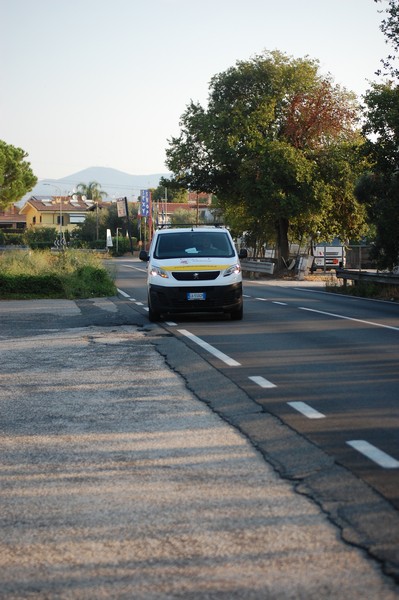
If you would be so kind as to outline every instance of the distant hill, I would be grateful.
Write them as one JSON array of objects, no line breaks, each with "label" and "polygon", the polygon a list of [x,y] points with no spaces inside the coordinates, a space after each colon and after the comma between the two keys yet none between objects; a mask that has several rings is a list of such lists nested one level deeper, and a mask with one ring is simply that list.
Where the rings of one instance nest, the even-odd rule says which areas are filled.
[{"label": "distant hill", "polygon": [[[91,167],[60,179],[48,179],[38,182],[35,187],[18,202],[18,205],[23,205],[29,197],[37,195],[55,195],[59,193],[56,188],[60,189],[62,195],[72,193],[74,188],[80,183],[88,184],[93,181],[98,182],[101,186],[102,191],[106,192],[109,200],[125,196],[130,200],[137,199],[141,189],[154,188],[158,187],[161,177],[168,177],[169,173],[164,173],[144,175],[133,175],[115,169],[103,167]],[[53,184],[54,188],[50,185],[43,185],[46,183]]]}]

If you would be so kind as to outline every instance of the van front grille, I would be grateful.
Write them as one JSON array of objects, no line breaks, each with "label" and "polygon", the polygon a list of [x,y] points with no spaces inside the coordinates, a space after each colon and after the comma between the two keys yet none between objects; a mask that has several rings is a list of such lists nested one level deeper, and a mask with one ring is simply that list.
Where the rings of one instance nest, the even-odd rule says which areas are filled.
[{"label": "van front grille", "polygon": [[191,272],[185,271],[178,271],[176,272],[171,272],[174,278],[179,281],[208,281],[217,279],[221,271],[195,271]]}]

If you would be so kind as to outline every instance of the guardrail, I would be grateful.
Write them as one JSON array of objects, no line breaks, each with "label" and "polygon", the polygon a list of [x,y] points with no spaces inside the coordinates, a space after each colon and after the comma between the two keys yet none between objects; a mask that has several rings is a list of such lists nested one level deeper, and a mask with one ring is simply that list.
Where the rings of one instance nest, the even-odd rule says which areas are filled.
[{"label": "guardrail", "polygon": [[275,263],[269,260],[253,259],[247,258],[249,259],[241,259],[240,262],[242,270],[243,271],[251,272],[256,273],[273,275],[274,271]]},{"label": "guardrail", "polygon": [[370,282],[382,284],[393,285],[399,285],[399,275],[391,273],[373,273],[362,271],[351,270],[343,269],[336,269],[336,278],[344,280],[344,285],[346,285],[347,281],[351,280],[355,282]]}]

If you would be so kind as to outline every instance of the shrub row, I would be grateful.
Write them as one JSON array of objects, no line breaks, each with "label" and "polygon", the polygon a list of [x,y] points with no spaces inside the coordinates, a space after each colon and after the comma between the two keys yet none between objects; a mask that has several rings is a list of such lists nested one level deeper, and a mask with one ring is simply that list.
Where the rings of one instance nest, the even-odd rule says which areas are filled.
[{"label": "shrub row", "polygon": [[29,296],[52,297],[62,297],[64,292],[64,287],[61,278],[54,275],[50,275],[0,274],[0,298]]}]

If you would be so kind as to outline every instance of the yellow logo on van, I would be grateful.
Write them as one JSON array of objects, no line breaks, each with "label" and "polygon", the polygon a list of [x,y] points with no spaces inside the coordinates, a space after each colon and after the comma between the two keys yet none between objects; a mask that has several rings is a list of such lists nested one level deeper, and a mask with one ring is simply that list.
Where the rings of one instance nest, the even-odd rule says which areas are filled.
[{"label": "yellow logo on van", "polygon": [[182,265],[168,266],[162,265],[162,269],[166,271],[196,271],[223,270],[228,268],[231,264],[223,265],[213,265],[209,264],[205,265],[195,264],[188,264],[186,265]]}]

